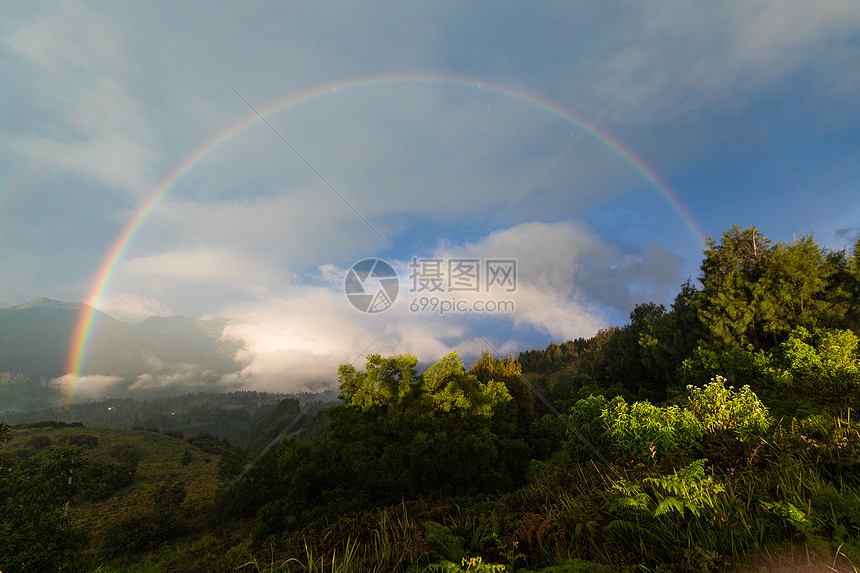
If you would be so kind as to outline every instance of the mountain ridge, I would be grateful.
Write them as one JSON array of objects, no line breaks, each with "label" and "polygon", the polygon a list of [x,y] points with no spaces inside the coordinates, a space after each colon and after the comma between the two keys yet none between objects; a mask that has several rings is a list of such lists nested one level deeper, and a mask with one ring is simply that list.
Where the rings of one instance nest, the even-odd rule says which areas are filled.
[{"label": "mountain ridge", "polygon": [[70,302],[44,297],[28,300],[26,303],[6,308],[10,310],[17,310],[37,308],[55,308],[65,310],[73,310],[78,311],[87,306],[86,303],[80,302]]},{"label": "mountain ridge", "polygon": [[[217,390],[222,376],[243,368],[234,358],[240,346],[236,341],[222,339],[223,330],[232,320],[228,318],[203,320],[186,317],[149,317],[141,322],[132,324],[120,321],[96,309],[87,345],[86,358],[79,374],[107,376],[117,380],[116,390],[123,396],[133,385],[135,391],[166,393],[171,385],[173,391],[191,388]],[[20,305],[0,309],[0,371],[20,374],[32,381],[45,385],[66,374],[69,351],[81,311],[90,305],[38,297]],[[15,400],[15,395],[4,397]]]}]

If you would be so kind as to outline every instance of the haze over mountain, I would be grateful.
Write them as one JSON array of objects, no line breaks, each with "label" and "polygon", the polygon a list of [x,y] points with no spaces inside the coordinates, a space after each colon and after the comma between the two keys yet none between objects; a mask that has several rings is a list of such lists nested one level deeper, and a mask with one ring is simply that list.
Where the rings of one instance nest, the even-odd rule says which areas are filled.
[{"label": "haze over mountain", "polygon": [[[234,341],[221,336],[230,319],[198,320],[185,317],[150,317],[134,325],[116,320],[97,310],[85,362],[81,374],[83,378],[75,390],[81,399],[115,396],[149,397],[200,390],[217,391],[230,389],[223,381],[224,376],[240,370],[243,365],[235,358],[240,346]],[[69,382],[67,360],[75,326],[84,304],[41,298],[13,307],[0,309],[0,372],[8,372],[16,376],[7,376],[6,384],[27,379],[31,383],[59,391]],[[4,403],[2,409],[12,409],[12,405]],[[7,396],[6,400],[16,401],[16,396]]]}]

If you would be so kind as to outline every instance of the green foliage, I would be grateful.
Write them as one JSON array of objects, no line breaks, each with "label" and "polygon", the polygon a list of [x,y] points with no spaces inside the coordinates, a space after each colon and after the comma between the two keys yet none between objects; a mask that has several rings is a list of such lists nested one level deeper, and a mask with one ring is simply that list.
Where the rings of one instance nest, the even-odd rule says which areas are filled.
[{"label": "green foliage", "polygon": [[[600,451],[610,451],[621,456],[632,454],[641,457],[649,457],[655,461],[669,454],[690,457],[700,453],[703,436],[731,434],[740,441],[748,441],[765,433],[772,423],[768,410],[747,385],[739,391],[725,385],[725,379],[719,376],[703,387],[688,386],[688,397],[682,405],[658,406],[646,401],[629,403],[619,396],[610,401],[601,396],[579,400],[569,413],[570,422],[586,440]],[[590,449],[576,437],[571,437],[568,442],[569,450],[577,460],[587,459],[591,454]]]},{"label": "green foliage", "polygon": [[705,473],[705,458],[693,462],[685,467],[675,471],[670,475],[652,478],[645,478],[647,482],[653,485],[659,501],[654,511],[654,515],[658,517],[673,510],[683,515],[685,508],[697,517],[701,517],[700,510],[707,509],[712,511],[716,509],[716,496],[725,492],[725,488]]},{"label": "green foliage", "polygon": [[137,465],[122,464],[100,461],[92,461],[78,475],[79,482],[78,491],[79,498],[86,501],[102,501],[111,497],[120,490],[131,485],[134,481],[137,469]]},{"label": "green foliage", "polygon": [[72,498],[74,490],[69,483],[70,475],[81,468],[82,458],[79,450],[66,446],[57,446],[45,449],[23,461],[15,462],[8,458],[0,458],[0,571],[72,571],[76,553],[83,545],[87,535],[74,526],[64,508]]},{"label": "green foliage", "polygon": [[420,383],[393,394],[378,389],[399,388],[414,367],[414,357],[370,357],[367,372],[359,372],[347,365],[340,367],[341,389],[348,403],[328,410],[329,432],[325,440],[314,443],[292,439],[285,442],[278,458],[278,488],[260,510],[259,535],[266,535],[310,521],[381,503],[393,503],[405,497],[433,493],[458,494],[507,490],[523,480],[530,460],[520,419],[528,419],[528,405],[514,405],[508,388],[522,383],[515,360],[501,360],[485,354],[468,374],[456,354],[448,355],[429,369]]},{"label": "green foliage", "polygon": [[74,422],[70,423],[52,420],[41,420],[37,421],[17,424],[13,427],[16,429],[35,429],[50,428],[55,429],[73,427],[83,427],[83,424]]},{"label": "green foliage", "polygon": [[699,347],[692,351],[689,357],[683,363],[679,372],[680,382],[685,385],[700,385],[718,376],[725,378],[731,384],[738,384],[749,383],[759,388],[766,387],[766,371],[768,367],[769,357],[763,350],[754,350],[751,346],[746,348],[736,347],[720,351]]},{"label": "green foliage", "polygon": [[118,444],[111,447],[108,454],[111,458],[125,465],[136,467],[143,458],[143,453],[140,448],[131,444]]},{"label": "green foliage", "polygon": [[745,381],[780,414],[790,416],[799,413],[812,413],[826,409],[834,410],[858,406],[857,391],[860,387],[860,340],[852,330],[814,328],[810,331],[803,327],[796,327],[785,341],[770,350],[734,348],[718,351],[699,348],[685,361],[681,372],[683,381],[693,384],[716,374],[725,374],[728,380],[736,384]]},{"label": "green foliage", "polygon": [[552,402],[568,401],[573,396],[585,397],[600,394],[610,397],[621,395],[629,400],[644,399],[658,403],[680,390],[677,380],[677,372],[683,362],[698,345],[706,332],[700,321],[697,305],[700,293],[688,279],[682,286],[669,311],[662,305],[647,303],[636,305],[630,315],[630,321],[627,325],[599,331],[594,337],[550,345],[543,351],[535,350],[522,353],[519,358],[533,385]]},{"label": "green foliage", "polygon": [[570,559],[559,565],[543,568],[537,573],[608,573],[613,570],[609,567],[592,562],[579,559]]},{"label": "green foliage", "polygon": [[485,573],[504,572],[508,569],[502,564],[497,564],[485,563],[481,557],[480,557],[462,558],[459,564],[444,560],[437,564],[433,564],[426,570],[437,572],[447,572],[458,573],[462,572]]},{"label": "green foliage", "polygon": [[[522,375],[522,368],[519,362],[513,356],[503,359],[494,356],[486,349],[469,370],[469,374],[475,376],[479,383],[479,389],[490,397],[490,402],[496,406],[503,402],[507,402],[505,391],[509,394],[517,412],[517,422],[521,429],[526,429],[535,417],[536,413],[533,393],[526,383]],[[498,386],[499,382],[505,385],[503,390]]]},{"label": "green foliage", "polygon": [[610,504],[610,510],[626,509],[644,512],[654,517],[661,517],[674,512],[683,518],[686,510],[697,518],[701,516],[702,510],[715,511],[717,507],[717,496],[725,492],[725,487],[718,483],[705,473],[705,459],[700,459],[665,476],[647,478],[643,481],[650,486],[651,494],[643,490],[642,486],[630,483],[623,479],[612,484],[612,490],[620,496]]},{"label": "green foliage", "polygon": [[220,455],[230,450],[230,444],[228,440],[219,438],[207,432],[203,432],[192,436],[186,439],[189,444],[207,453],[215,455]]},{"label": "green foliage", "polygon": [[364,410],[391,403],[396,403],[403,399],[409,392],[416,376],[415,367],[418,359],[412,355],[400,355],[384,358],[380,355],[374,354],[366,357],[366,371],[360,372],[350,364],[341,364],[338,369],[338,379],[342,399],[349,405],[358,407]]},{"label": "green foliage", "polygon": [[[755,230],[734,228],[706,247],[700,291],[688,281],[670,309],[652,302],[635,306],[627,325],[504,360],[486,352],[467,370],[457,353],[448,354],[419,377],[414,356],[369,356],[363,371],[343,364],[338,371],[343,402],[307,422],[313,433],[292,434],[263,454],[241,479],[228,485],[243,467],[244,455],[209,433],[189,438],[189,443],[222,459],[218,466],[198,463],[185,444],[171,451],[172,468],[122,490],[112,489],[125,456],[120,448],[94,444],[85,468],[81,458],[43,483],[54,441],[32,431],[63,427],[45,423],[14,439],[0,471],[0,547],[36,558],[16,535],[21,530],[53,540],[57,531],[68,532],[77,504],[94,506],[111,490],[124,501],[136,495],[154,512],[132,511],[106,524],[88,517],[101,533],[101,557],[138,561],[118,570],[192,570],[425,571],[529,570],[546,572],[632,569],[693,571],[800,566],[848,570],[860,562],[860,428],[853,410],[860,395],[860,304],[860,241],[852,255],[822,251],[809,236],[790,243],[772,243]],[[209,488],[223,482],[207,528],[185,538],[198,494],[191,475],[205,473]],[[276,437],[298,412],[299,402],[284,399],[255,425],[260,436]],[[35,492],[25,508],[9,494],[37,482],[53,502],[42,505]],[[529,386],[540,389],[576,431],[569,434],[547,404],[536,404]],[[85,568],[71,551],[56,546],[41,553],[66,556],[69,567]],[[609,474],[580,436],[614,462]],[[155,465],[149,449],[142,448],[147,466]]]},{"label": "green foliage", "polygon": [[850,419],[850,410],[847,417],[836,417],[831,415],[819,414],[800,420],[793,418],[776,428],[773,439],[779,442],[784,448],[801,455],[822,472],[835,482],[850,480],[854,483],[860,483],[860,424]]},{"label": "green foliage", "polygon": [[219,459],[216,474],[219,480],[223,482],[228,482],[232,480],[241,473],[245,466],[245,456],[239,452],[231,449],[224,452]]},{"label": "green foliage", "polygon": [[430,557],[433,561],[441,559],[451,562],[458,562],[465,558],[465,551],[461,539],[455,536],[449,527],[443,525],[432,521],[425,521],[423,525],[424,527],[426,538],[430,551]]},{"label": "green foliage", "polygon": [[118,559],[131,560],[143,552],[157,548],[166,542],[177,537],[183,533],[183,528],[172,513],[163,512],[138,514],[131,516],[107,528],[102,537],[101,554],[108,559]]},{"label": "green foliage", "polygon": [[565,437],[568,431],[555,414],[547,414],[532,421],[529,432],[528,441],[532,451],[533,458],[537,460],[545,460],[561,448],[562,445],[565,441]]},{"label": "green foliage", "polygon": [[[587,442],[591,444],[600,451],[606,451],[611,443],[608,436],[607,427],[603,418],[603,412],[609,408],[609,401],[603,396],[590,396],[590,397],[578,400],[574,406],[570,408],[567,416],[570,423]],[[577,435],[568,435],[565,444],[565,450],[574,460],[583,461],[590,459],[593,455],[592,451]]]},{"label": "green foliage", "polygon": [[41,450],[51,445],[52,443],[50,437],[42,435],[36,436],[27,441],[28,446],[34,450]]},{"label": "green foliage", "polygon": [[92,435],[91,434],[80,434],[68,435],[63,438],[63,442],[75,446],[79,446],[89,448],[94,448],[98,446],[98,438]]},{"label": "green foliage", "polygon": [[429,402],[432,409],[447,413],[457,413],[462,416],[472,415],[490,418],[500,406],[513,400],[512,392],[518,399],[515,404],[517,408],[517,419],[522,427],[526,427],[534,414],[533,399],[522,379],[520,366],[512,357],[505,361],[494,357],[486,351],[467,373],[457,352],[450,353],[429,368],[421,377],[421,394],[423,399]]},{"label": "green foliage", "polygon": [[750,341],[760,344],[762,335],[760,324],[765,320],[760,310],[761,302],[765,295],[763,287],[758,281],[764,273],[763,264],[773,244],[754,228],[740,229],[735,225],[731,230],[725,232],[719,245],[710,237],[706,243],[705,258],[702,264],[702,275],[700,279],[703,285],[700,314],[703,323],[707,325],[715,342],[730,346],[741,346]]},{"label": "green foliage", "polygon": [[816,328],[811,333],[804,328],[800,327],[793,331],[789,337],[772,356],[769,372],[774,380],[775,389],[782,397],[789,398],[793,395],[814,397],[815,402],[826,407],[837,408],[858,407],[857,393],[860,388],[860,354],[858,350],[858,336],[850,330],[824,329]]},{"label": "green foliage", "polygon": [[809,521],[805,513],[801,511],[791,503],[783,501],[775,502],[762,501],[762,506],[769,511],[782,518],[789,524],[794,527],[797,531],[807,531],[810,527]]},{"label": "green foliage", "polygon": [[168,511],[178,509],[182,504],[186,497],[186,491],[185,484],[181,481],[179,481],[178,476],[174,475],[162,481],[157,485],[153,494],[153,503],[156,512]]},{"label": "green foliage", "polygon": [[608,434],[616,451],[621,454],[631,453],[645,455],[653,447],[657,455],[663,456],[670,452],[681,451],[689,455],[702,436],[702,428],[691,411],[675,406],[659,407],[647,402],[626,403],[622,398],[616,398],[601,414],[601,418],[608,428]]},{"label": "green foliage", "polygon": [[472,405],[467,395],[474,393],[477,380],[472,377],[466,377],[465,369],[457,351],[444,356],[439,362],[432,365],[422,376],[422,393],[428,397],[434,408],[444,412],[458,411],[467,411]]},{"label": "green foliage", "polygon": [[518,361],[521,365],[523,370],[529,372],[542,372],[557,371],[581,358],[593,339],[578,338],[578,339],[558,344],[554,342],[550,343],[546,349],[533,349],[522,352],[518,357]]},{"label": "green foliage", "polygon": [[847,270],[857,262],[848,260],[845,255],[825,254],[810,236],[803,236],[790,243],[772,243],[754,228],[741,229],[736,226],[724,233],[719,244],[710,238],[706,246],[701,279],[703,286],[699,307],[701,321],[707,326],[713,343],[724,348],[752,344],[759,348],[772,348],[786,339],[795,327],[842,326],[849,314],[848,308],[857,304],[856,278]]},{"label": "green foliage", "polygon": [[709,383],[700,388],[688,385],[688,403],[685,407],[697,420],[699,426],[704,433],[712,433],[733,432],[739,440],[749,440],[767,431],[773,421],[767,409],[748,385],[744,385],[740,391],[734,391],[733,386],[725,386],[726,380],[719,375]]}]

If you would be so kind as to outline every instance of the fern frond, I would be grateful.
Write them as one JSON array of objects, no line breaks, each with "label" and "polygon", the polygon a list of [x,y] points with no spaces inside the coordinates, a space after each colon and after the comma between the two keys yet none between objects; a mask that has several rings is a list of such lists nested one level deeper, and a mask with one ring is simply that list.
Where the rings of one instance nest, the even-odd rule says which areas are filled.
[{"label": "fern frond", "polygon": [[[668,513],[674,511],[683,517],[685,508],[689,505],[674,497],[665,497],[658,505],[654,512],[654,516],[660,516]],[[691,510],[695,513],[695,508],[691,507]]]}]

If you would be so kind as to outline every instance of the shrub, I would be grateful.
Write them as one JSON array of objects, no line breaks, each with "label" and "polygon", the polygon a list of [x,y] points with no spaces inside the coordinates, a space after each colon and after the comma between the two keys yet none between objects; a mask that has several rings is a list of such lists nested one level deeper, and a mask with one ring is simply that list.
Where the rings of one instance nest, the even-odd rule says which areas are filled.
[{"label": "shrub", "polygon": [[123,464],[136,467],[143,457],[143,452],[136,446],[129,444],[119,444],[112,447],[109,451],[110,457]]},{"label": "shrub", "polygon": [[[587,441],[599,449],[608,445],[618,455],[649,456],[655,460],[675,451],[688,458],[700,454],[703,437],[729,434],[741,441],[747,441],[766,431],[772,423],[768,410],[747,385],[737,392],[730,386],[725,388],[725,379],[718,375],[708,384],[700,388],[689,385],[687,402],[681,406],[676,405],[661,407],[646,401],[627,403],[621,396],[608,401],[601,396],[578,401],[570,413],[569,419]],[[573,444],[571,450],[579,458],[588,453],[584,445]]]},{"label": "shrub", "polygon": [[811,333],[800,327],[792,331],[790,338],[780,346],[772,361],[774,366],[771,370],[777,388],[788,397],[806,396],[817,406],[842,408],[857,405],[857,391],[860,387],[860,357],[858,353],[859,338],[851,330],[816,329]]},{"label": "shrub", "polygon": [[94,448],[98,446],[98,439],[96,436],[85,434],[75,434],[62,439],[63,442],[72,445]]},{"label": "shrub", "polygon": [[158,484],[153,494],[153,500],[156,511],[163,511],[177,509],[180,507],[186,496],[186,491],[184,483],[177,481],[177,476],[174,475]]},{"label": "shrub", "polygon": [[34,450],[41,450],[51,445],[52,441],[48,436],[35,436],[28,441],[28,446]]},{"label": "shrub", "polygon": [[220,439],[207,432],[203,432],[190,437],[186,438],[186,442],[199,449],[207,453],[214,455],[221,455],[230,449],[230,444],[228,440],[224,439]]},{"label": "shrub", "polygon": [[136,473],[136,467],[126,464],[120,464],[109,462],[92,462],[81,472],[79,494],[82,500],[102,501],[111,497],[115,492],[132,484]]},{"label": "shrub", "polygon": [[688,455],[693,454],[702,437],[702,429],[693,413],[677,406],[661,407],[655,406],[646,401],[629,404],[621,398],[616,398],[601,414],[601,418],[608,428],[608,432],[616,452],[623,455],[629,453],[642,455],[649,453],[651,457],[664,456],[670,452],[680,451]]},{"label": "shrub", "polygon": [[182,528],[172,513],[153,513],[132,516],[107,528],[103,534],[101,550],[103,555],[108,558],[119,558],[132,559],[136,554],[159,547],[165,542],[182,534]]},{"label": "shrub", "polygon": [[743,386],[739,392],[734,391],[733,386],[725,387],[725,379],[718,375],[712,381],[701,388],[690,386],[686,387],[689,393],[687,409],[697,418],[702,431],[708,433],[718,433],[724,431],[732,431],[739,440],[747,440],[756,435],[767,431],[773,421],[767,409],[748,385]]},{"label": "shrub", "polygon": [[601,415],[607,408],[609,403],[603,395],[592,396],[578,400],[570,410],[567,417],[571,425],[580,435],[576,435],[568,430],[568,438],[565,445],[566,452],[575,460],[581,461],[589,459],[593,456],[593,450],[586,444],[589,444],[599,451],[606,452],[609,446],[609,442],[607,438],[607,426]]}]

